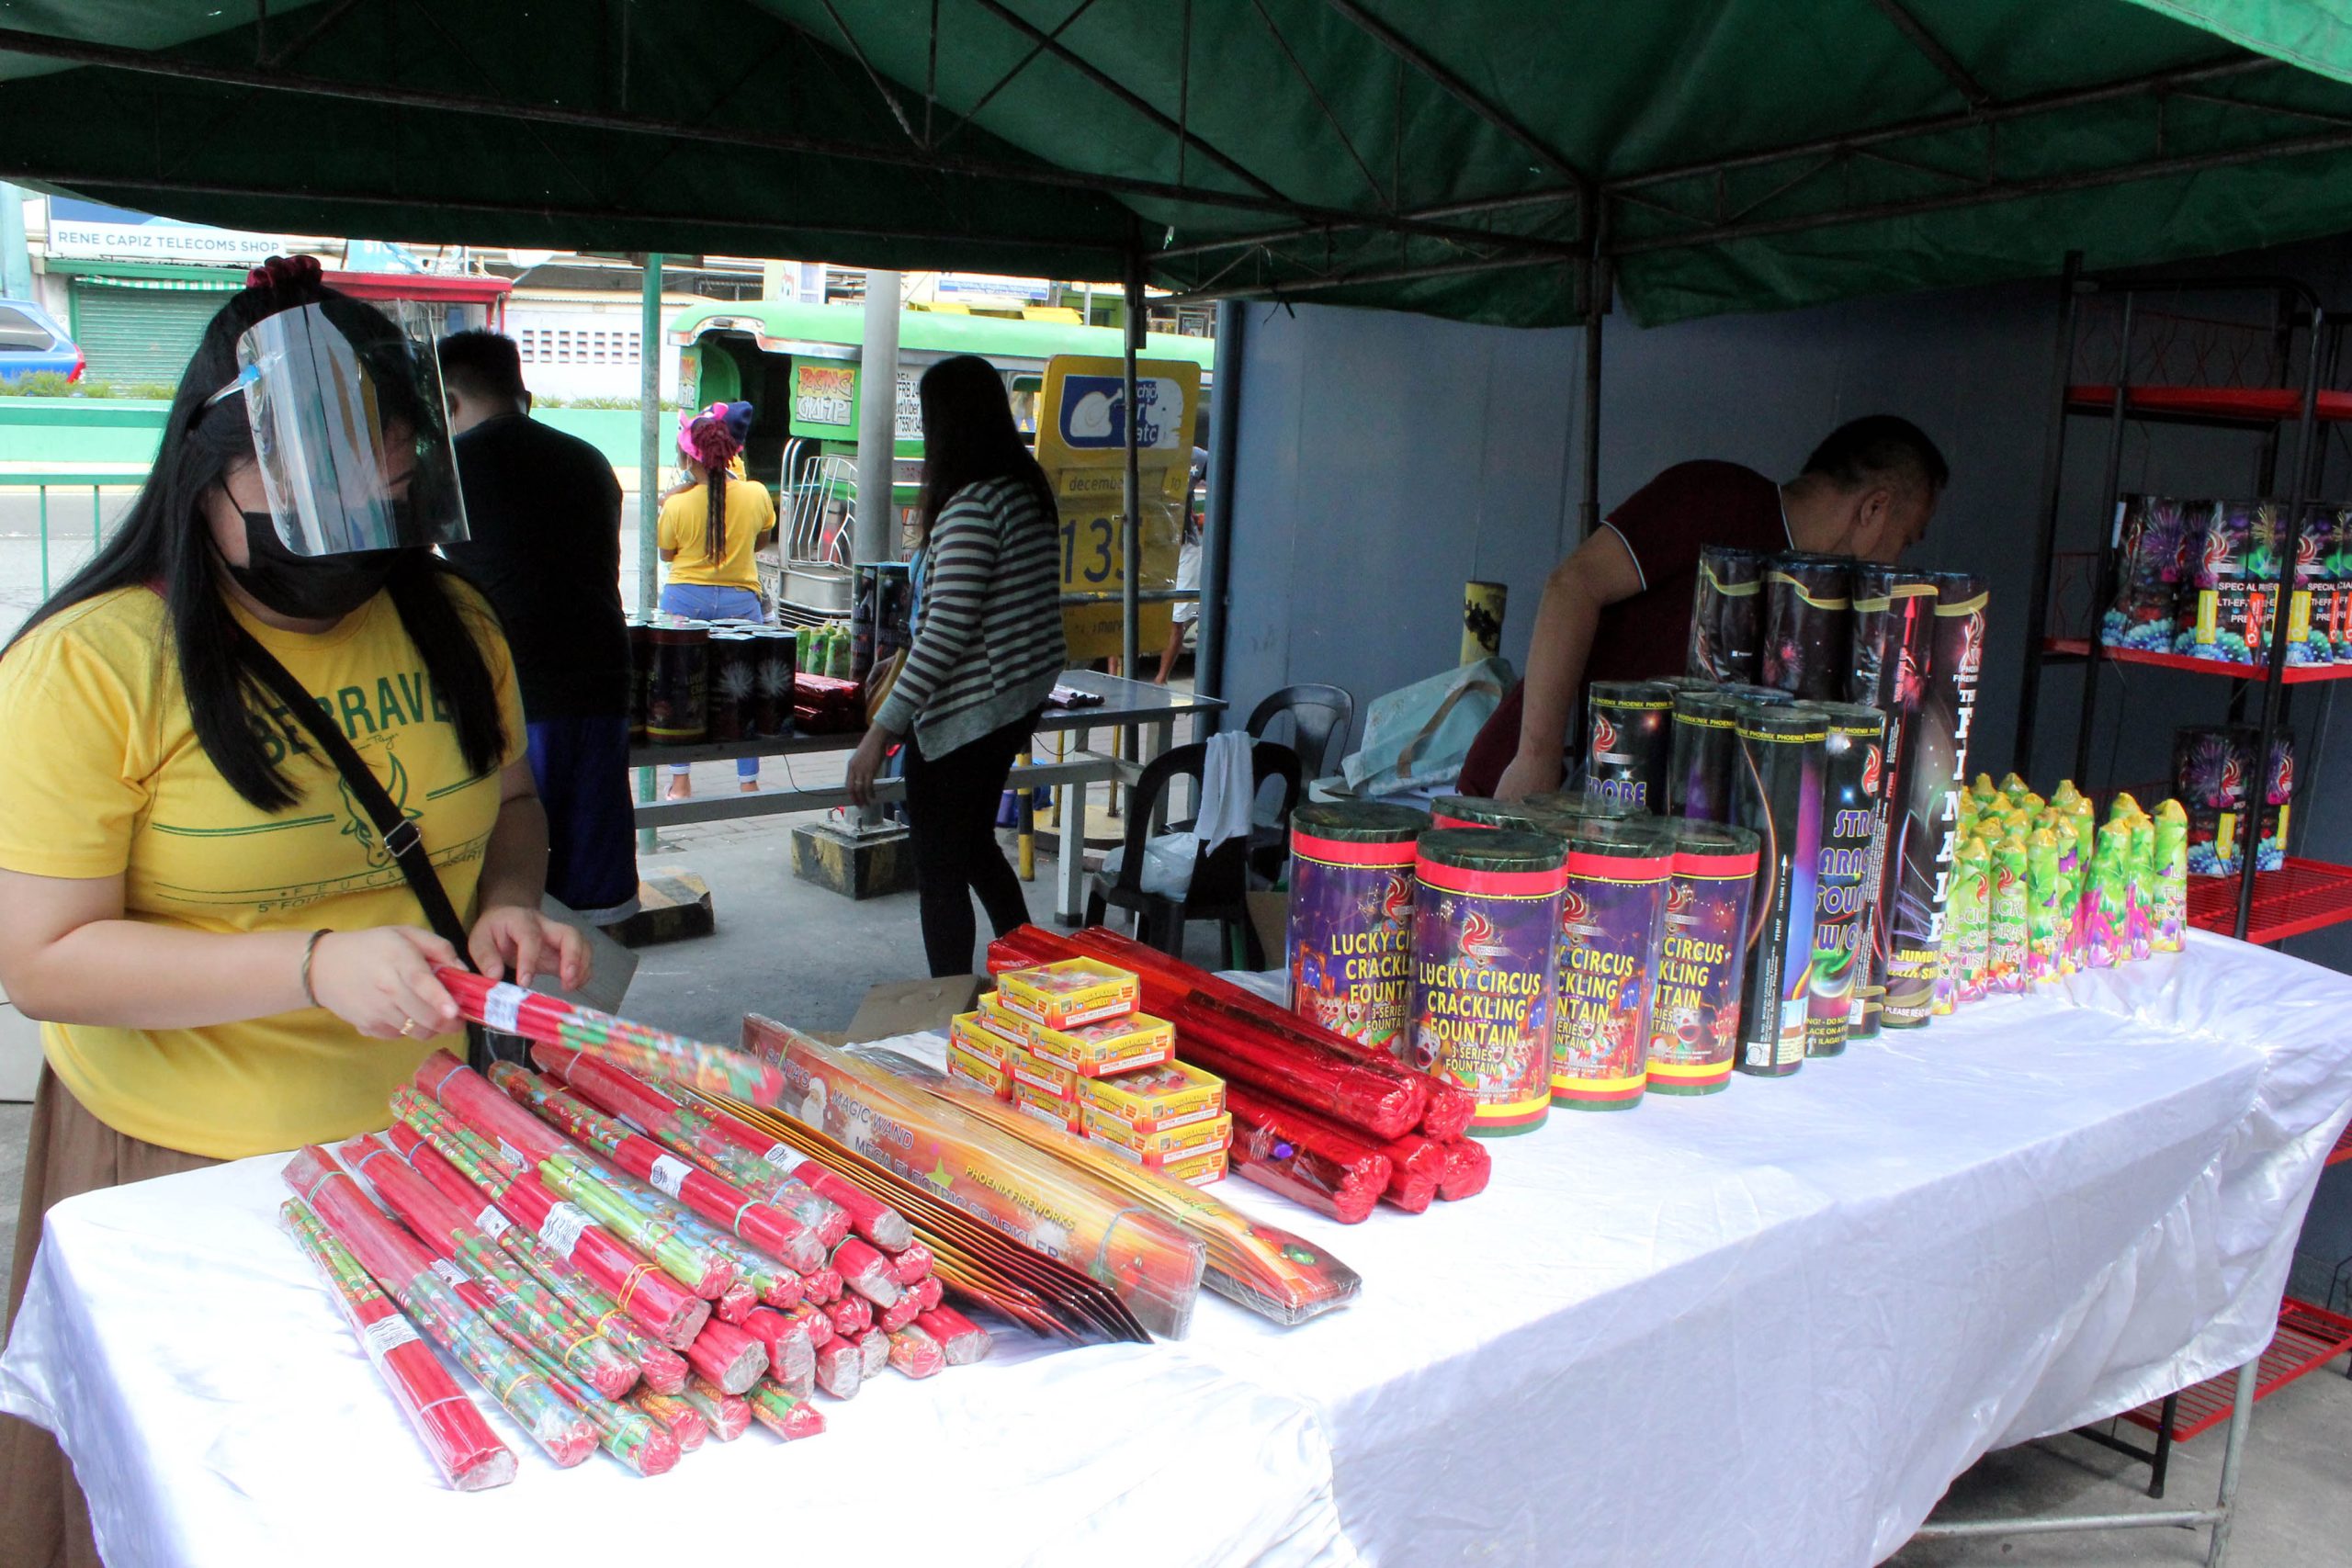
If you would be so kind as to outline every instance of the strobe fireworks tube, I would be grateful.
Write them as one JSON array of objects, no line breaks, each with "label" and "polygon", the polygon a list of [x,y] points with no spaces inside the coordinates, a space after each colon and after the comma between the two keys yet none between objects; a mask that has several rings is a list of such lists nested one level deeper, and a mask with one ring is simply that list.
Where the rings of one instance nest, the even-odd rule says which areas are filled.
[{"label": "strobe fireworks tube", "polygon": [[1413,982],[1408,1006],[1409,1061],[1464,1087],[1477,1101],[1469,1133],[1475,1136],[1509,1135],[1539,1127],[1548,1114],[1557,948],[1566,877],[1566,845],[1551,834],[1494,829],[1434,829],[1419,840],[1416,870]]},{"label": "strobe fireworks tube", "polygon": [[1758,680],[1763,616],[1762,598],[1764,558],[1760,553],[1719,546],[1703,547],[1697,567],[1686,674],[1719,682],[1753,682]]},{"label": "strobe fireworks tube", "polygon": [[1776,706],[1743,702],[1736,732],[1742,750],[1736,824],[1755,832],[1761,840],[1739,1026],[1738,1070],[1765,1077],[1791,1076],[1802,1066],[1805,1055],[1821,822],[1823,754],[1827,736],[1827,716],[1812,704]]},{"label": "strobe fireworks tube", "polygon": [[1882,778],[1874,805],[1876,816],[1862,938],[1863,968],[1857,973],[1848,1038],[1875,1038],[1881,1030],[1890,952],[1891,909],[1898,878],[1893,856],[1899,836],[1896,826],[1906,805],[1905,748],[1915,717],[1930,657],[1937,589],[1929,574],[1859,562],[1855,568],[1852,666],[1848,687],[1848,701],[1879,710],[1885,717]]},{"label": "strobe fireworks tube", "polygon": [[1764,577],[1765,625],[1759,682],[1807,700],[1836,701],[1847,687],[1851,652],[1852,561],[1849,558],[1791,553],[1774,556],[1767,562]]},{"label": "strobe fireworks tube", "polygon": [[1416,840],[1431,825],[1429,816],[1410,808],[1371,802],[1329,802],[1302,804],[1293,814],[1285,943],[1293,1010],[1325,1028],[1376,1048],[1390,1049],[1403,1031],[1410,988],[1411,919]]},{"label": "strobe fireworks tube", "polygon": [[1587,743],[1584,759],[1586,794],[1596,800],[1652,814],[1663,814],[1676,690],[1663,681],[1591,682],[1587,694]]},{"label": "strobe fireworks tube", "polygon": [[1565,825],[1567,856],[1557,955],[1550,1084],[1554,1105],[1589,1111],[1631,1109],[1639,1103],[1647,1081],[1646,1058],[1668,879],[1673,869],[1675,837],[1668,823],[1653,818],[1585,820]]},{"label": "strobe fireworks tube", "polygon": [[1759,840],[1751,830],[1723,824],[1679,820],[1672,822],[1674,855],[1662,920],[1662,935],[1652,1004],[1647,1068],[1649,1092],[1672,1095],[1706,1095],[1726,1088],[1736,1055],[1747,952],[1747,918],[1758,866]]},{"label": "strobe fireworks tube", "polygon": [[1931,1016],[1944,937],[1944,916],[1957,840],[1959,812],[1984,641],[1989,596],[1983,577],[1963,571],[1929,573],[1937,590],[1929,651],[1919,701],[1903,739],[1898,772],[1904,795],[1885,851],[1885,878],[1890,882],[1888,978],[1883,1021],[1886,1027],[1922,1028]]},{"label": "strobe fireworks tube", "polygon": [[1817,1057],[1842,1055],[1849,1037],[1854,986],[1866,966],[1864,957],[1870,886],[1883,771],[1884,716],[1876,709],[1851,704],[1821,704],[1826,718],[1812,966],[1808,988],[1806,1055]]}]

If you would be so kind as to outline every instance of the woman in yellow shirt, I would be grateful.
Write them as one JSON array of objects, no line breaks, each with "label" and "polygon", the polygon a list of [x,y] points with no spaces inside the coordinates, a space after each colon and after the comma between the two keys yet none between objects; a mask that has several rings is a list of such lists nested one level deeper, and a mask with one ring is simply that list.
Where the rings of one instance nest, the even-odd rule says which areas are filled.
[{"label": "woman in yellow shirt", "polygon": [[[763,485],[741,478],[738,460],[743,441],[729,405],[717,405],[686,423],[679,448],[693,485],[670,496],[661,508],[658,542],[661,557],[670,569],[659,604],[665,614],[699,620],[763,619],[753,558],[758,541],[776,526],[775,507]],[[739,787],[746,793],[757,791],[759,760],[752,757],[738,760]],[[676,763],[665,797],[672,800],[690,797],[688,766]],[[736,404],[745,427],[752,412],[750,404]]]},{"label": "woman in yellow shirt", "polygon": [[[456,1008],[432,970],[459,955],[424,925],[399,864],[322,748],[261,675],[272,658],[321,705],[420,837],[484,974],[584,979],[587,953],[580,934],[538,914],[548,847],[510,659],[492,614],[427,547],[463,530],[433,361],[378,311],[322,287],[315,262],[271,262],[213,320],[181,379],[152,472],[115,537],[0,652],[0,983],[16,1007],[47,1021],[6,1308],[14,1317],[49,1205],[98,1187],[359,1134],[386,1124],[389,1095],[436,1045],[465,1049]],[[0,1562],[94,1562],[69,1465],[39,1428],[0,1416]]]}]

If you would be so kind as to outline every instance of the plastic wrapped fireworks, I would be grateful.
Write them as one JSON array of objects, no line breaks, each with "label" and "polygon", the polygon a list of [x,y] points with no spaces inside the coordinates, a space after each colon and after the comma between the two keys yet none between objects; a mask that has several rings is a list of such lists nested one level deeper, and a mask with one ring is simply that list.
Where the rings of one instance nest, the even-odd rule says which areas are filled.
[{"label": "plastic wrapped fireworks", "polygon": [[1736,823],[1758,836],[1760,850],[1740,1014],[1737,1069],[1759,1076],[1786,1077],[1801,1068],[1805,1054],[1820,842],[1823,754],[1827,736],[1827,716],[1810,704],[1776,706],[1743,702],[1736,729],[1742,758]]},{"label": "plastic wrapped fireworks", "polygon": [[1861,946],[1861,967],[1856,976],[1849,1038],[1875,1038],[1882,1025],[1890,948],[1893,901],[1899,880],[1900,824],[1907,799],[1906,749],[1930,658],[1937,590],[1930,575],[1860,562],[1855,569],[1854,642],[1848,700],[1880,711],[1886,719],[1882,774],[1874,799],[1876,817]]},{"label": "plastic wrapped fireworks", "polygon": [[[2283,865],[2293,790],[2294,736],[2283,730],[2275,738],[2268,768],[2259,767],[2256,756],[2259,732],[2251,726],[2182,727],[2174,732],[2173,794],[2187,816],[2189,873],[2199,876],[2234,875],[2248,840],[2255,841],[2257,871],[2276,871]],[[2256,780],[2261,779],[2262,802],[2258,809],[2249,807]]]},{"label": "plastic wrapped fireworks", "polygon": [[1711,545],[1702,549],[1696,575],[1686,674],[1723,682],[1757,682],[1763,628],[1763,557],[1760,553]]},{"label": "plastic wrapped fireworks", "polygon": [[1764,578],[1765,624],[1759,674],[1760,682],[1790,693],[1803,700],[1837,701],[1847,690],[1852,649],[1852,560],[1849,558],[1792,553],[1773,556],[1767,563]]},{"label": "plastic wrapped fireworks", "polygon": [[469,1020],[496,1031],[593,1052],[639,1076],[677,1081],[706,1092],[723,1094],[761,1105],[771,1105],[783,1086],[774,1069],[728,1047],[688,1039],[510,984],[493,982],[469,972],[442,965],[435,973]]},{"label": "plastic wrapped fireworks", "polygon": [[2116,596],[2102,615],[2101,637],[2107,646],[2163,652],[2173,650],[2176,619],[2192,544],[2202,545],[2203,519],[2211,515],[2214,502],[2134,494],[2119,498],[2116,539]]},{"label": "plastic wrapped fireworks", "polygon": [[1324,1027],[1376,1048],[1390,1049],[1403,1031],[1410,986],[1412,886],[1416,840],[1431,824],[1428,815],[1405,807],[1366,801],[1303,804],[1293,813],[1286,939],[1293,1010]]},{"label": "plastic wrapped fireworks", "polygon": [[1937,592],[1928,661],[1920,697],[1904,734],[1898,770],[1904,795],[1884,850],[1884,878],[1888,883],[1888,977],[1883,1021],[1886,1027],[1922,1027],[1931,1015],[1944,946],[1943,919],[1952,862],[1958,848],[1959,794],[1963,782],[1984,641],[1989,595],[1981,576],[1962,572],[1932,573]]},{"label": "plastic wrapped fireworks", "polygon": [[1478,1104],[1470,1129],[1476,1136],[1525,1132],[1542,1123],[1549,1109],[1556,966],[1566,853],[1562,840],[1547,833],[1477,829],[1440,829],[1419,840],[1414,919],[1414,973],[1408,1013],[1408,1060],[1467,1087]]}]

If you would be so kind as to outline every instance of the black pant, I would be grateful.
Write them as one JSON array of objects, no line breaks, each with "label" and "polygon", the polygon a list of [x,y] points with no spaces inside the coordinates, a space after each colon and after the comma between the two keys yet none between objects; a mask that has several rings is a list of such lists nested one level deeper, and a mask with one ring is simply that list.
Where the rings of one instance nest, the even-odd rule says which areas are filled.
[{"label": "black pant", "polygon": [[927,961],[933,977],[974,974],[976,927],[969,895],[976,892],[998,936],[1028,922],[1027,904],[1018,879],[995,839],[996,815],[1013,760],[1028,742],[1037,717],[1034,714],[934,759],[925,759],[910,735],[904,754],[905,803],[918,883],[922,928]]}]

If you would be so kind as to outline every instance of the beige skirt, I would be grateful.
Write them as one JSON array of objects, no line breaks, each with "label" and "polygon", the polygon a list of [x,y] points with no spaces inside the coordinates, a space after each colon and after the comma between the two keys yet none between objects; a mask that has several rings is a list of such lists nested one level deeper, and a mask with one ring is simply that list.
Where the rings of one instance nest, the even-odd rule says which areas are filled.
[{"label": "beige skirt", "polygon": [[[17,1235],[0,1336],[12,1322],[27,1285],[46,1213],[51,1205],[80,1193],[210,1166],[216,1160],[145,1143],[112,1130],[92,1114],[44,1066],[36,1090]],[[99,1563],[83,1496],[67,1459],[48,1431],[11,1416],[0,1416],[0,1562],[15,1568],[93,1568]]]}]

